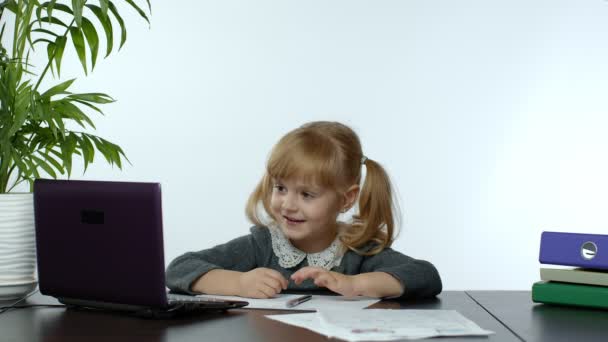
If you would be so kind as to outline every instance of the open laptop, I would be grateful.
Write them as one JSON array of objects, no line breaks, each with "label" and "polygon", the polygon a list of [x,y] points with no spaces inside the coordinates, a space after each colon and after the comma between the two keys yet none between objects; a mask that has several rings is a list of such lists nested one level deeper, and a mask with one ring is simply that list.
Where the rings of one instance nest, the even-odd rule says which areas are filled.
[{"label": "open laptop", "polygon": [[165,285],[165,271],[162,220],[161,189],[160,183],[56,180],[36,179],[34,185],[34,206],[39,288],[42,294],[55,297],[61,302],[69,306],[127,311],[145,317],[169,317],[180,313],[198,311],[223,310],[247,306],[246,301],[210,300],[189,296],[168,294]]}]

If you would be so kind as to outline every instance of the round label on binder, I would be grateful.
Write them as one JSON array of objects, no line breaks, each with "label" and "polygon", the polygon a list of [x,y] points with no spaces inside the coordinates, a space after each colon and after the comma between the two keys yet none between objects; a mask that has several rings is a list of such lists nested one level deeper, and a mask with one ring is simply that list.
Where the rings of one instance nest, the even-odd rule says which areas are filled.
[{"label": "round label on binder", "polygon": [[596,255],[597,251],[597,247],[595,243],[588,241],[583,244],[581,248],[581,255],[584,259],[589,260],[593,259]]}]

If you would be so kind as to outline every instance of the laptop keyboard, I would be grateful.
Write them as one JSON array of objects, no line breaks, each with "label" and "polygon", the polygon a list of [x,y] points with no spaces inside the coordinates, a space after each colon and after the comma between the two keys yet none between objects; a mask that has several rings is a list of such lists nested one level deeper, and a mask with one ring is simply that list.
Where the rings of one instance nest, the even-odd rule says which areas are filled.
[{"label": "laptop keyboard", "polygon": [[212,299],[206,298],[202,298],[194,296],[187,295],[173,294],[169,293],[168,295],[167,293],[167,299],[170,304],[188,302],[186,303],[195,302],[193,303],[202,302],[207,302],[212,301],[210,302],[217,301]]},{"label": "laptop keyboard", "polygon": [[249,304],[245,301],[235,301],[216,298],[205,298],[187,295],[167,293],[166,298],[167,296],[168,307],[159,309],[151,308],[146,308],[133,313],[137,316],[145,318],[167,319],[179,314],[189,314],[221,311],[222,312],[231,309],[241,308]]},{"label": "laptop keyboard", "polygon": [[239,301],[228,300],[217,298],[211,298],[205,297],[205,298],[194,296],[169,293],[167,295],[167,300],[170,305],[177,304],[201,305],[205,306],[214,307],[239,307],[244,306],[248,304],[247,302]]}]

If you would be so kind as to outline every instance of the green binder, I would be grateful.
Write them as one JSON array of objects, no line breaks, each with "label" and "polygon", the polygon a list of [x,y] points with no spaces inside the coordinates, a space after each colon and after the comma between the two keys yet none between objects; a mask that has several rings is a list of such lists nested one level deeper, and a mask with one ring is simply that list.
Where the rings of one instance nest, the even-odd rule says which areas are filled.
[{"label": "green binder", "polygon": [[604,308],[608,309],[608,287],[604,286],[599,286],[575,284],[556,282],[547,282],[541,281],[533,284],[532,291],[532,301],[542,303],[566,305],[581,306],[599,308]]}]

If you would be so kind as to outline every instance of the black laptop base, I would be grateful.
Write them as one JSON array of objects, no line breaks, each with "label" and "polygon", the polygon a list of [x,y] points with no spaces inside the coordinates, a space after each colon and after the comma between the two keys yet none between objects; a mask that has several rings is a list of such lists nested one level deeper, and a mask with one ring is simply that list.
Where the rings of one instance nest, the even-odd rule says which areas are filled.
[{"label": "black laptop base", "polygon": [[187,302],[171,304],[169,307],[161,309],[141,306],[120,304],[68,298],[58,298],[59,302],[65,305],[69,309],[84,311],[108,312],[124,314],[141,318],[152,319],[167,319],[179,316],[197,315],[205,313],[216,312],[224,312],[230,309],[236,309],[248,305],[248,302],[237,301],[215,302]]}]

